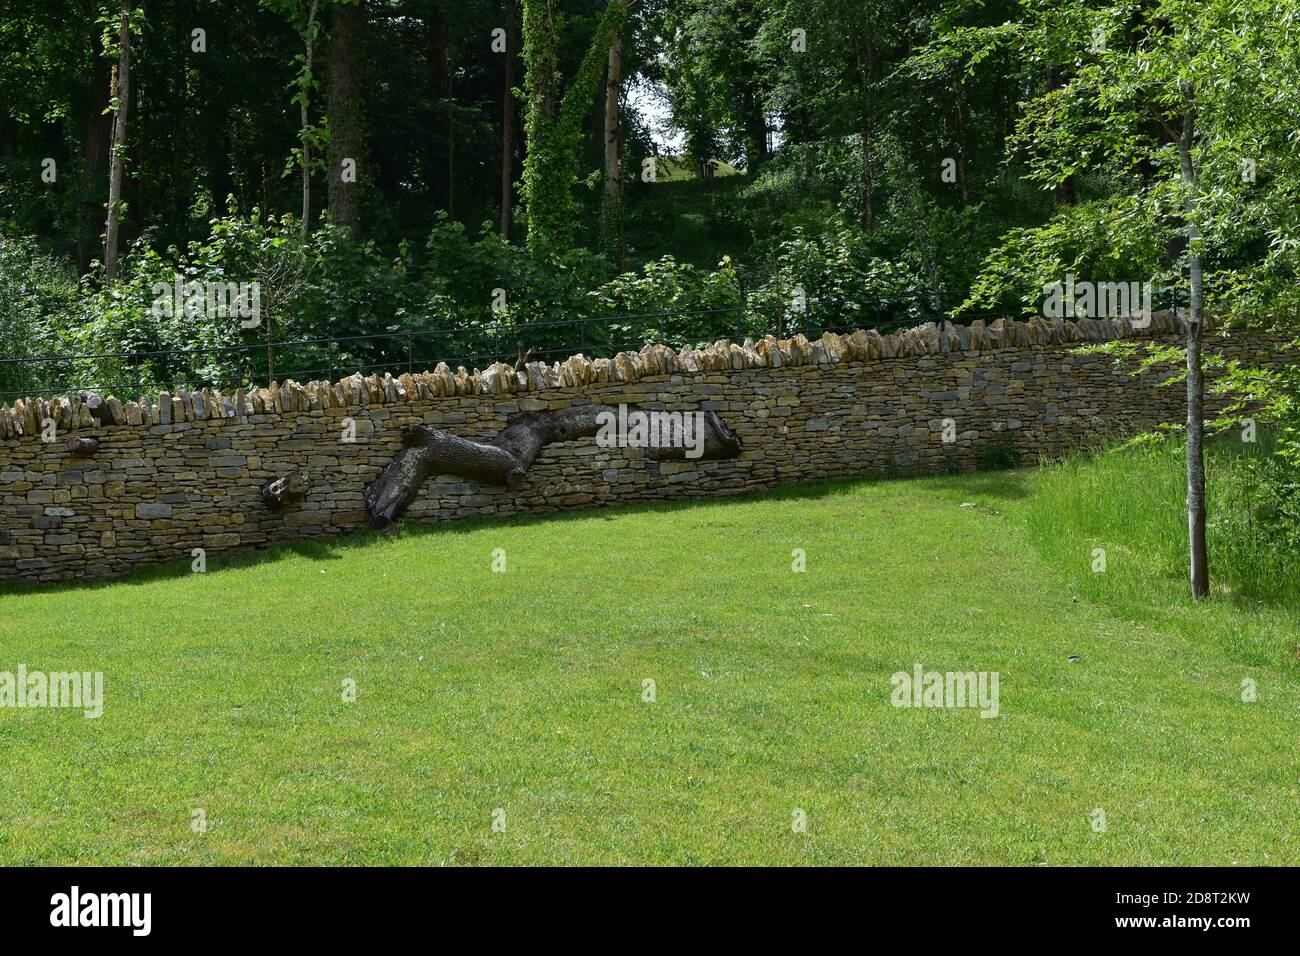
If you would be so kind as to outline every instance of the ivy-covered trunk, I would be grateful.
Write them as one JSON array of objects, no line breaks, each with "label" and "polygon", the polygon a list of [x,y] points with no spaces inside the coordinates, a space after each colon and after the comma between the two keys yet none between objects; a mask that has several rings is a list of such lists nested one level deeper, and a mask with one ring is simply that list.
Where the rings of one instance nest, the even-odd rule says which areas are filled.
[{"label": "ivy-covered trunk", "polygon": [[579,158],[583,121],[595,97],[608,49],[621,29],[627,10],[619,0],[610,0],[598,25],[580,68],[561,99],[557,110],[553,106],[557,92],[555,17],[551,0],[523,0],[523,44],[526,104],[525,127],[527,146],[523,177],[523,195],[528,225],[527,245],[531,252],[546,254],[564,252],[572,247],[579,209],[571,191],[579,176]]}]

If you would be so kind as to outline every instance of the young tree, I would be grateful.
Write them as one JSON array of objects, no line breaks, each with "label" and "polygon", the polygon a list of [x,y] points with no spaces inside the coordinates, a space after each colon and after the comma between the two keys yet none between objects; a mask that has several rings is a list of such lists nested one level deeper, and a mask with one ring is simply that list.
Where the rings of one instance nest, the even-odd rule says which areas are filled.
[{"label": "young tree", "polygon": [[[1029,178],[1055,189],[1080,170],[1104,174],[1120,194],[1109,201],[1112,207],[1147,213],[1145,220],[1115,221],[1118,229],[1167,228],[1165,247],[1182,250],[1171,268],[1186,278],[1183,359],[1186,396],[1186,498],[1191,596],[1204,598],[1210,590],[1206,529],[1204,338],[1207,252],[1230,236],[1237,216],[1244,129],[1264,106],[1261,88],[1294,86],[1294,67],[1279,67],[1270,75],[1253,52],[1253,34],[1273,17],[1273,0],[1155,0],[1145,3],[1122,0],[1089,11],[1067,3],[1023,1],[1024,22],[952,34],[945,39],[986,55],[998,43],[1024,44],[1038,38],[1068,36],[1073,39],[1077,68],[1062,82],[1052,83],[1028,103],[1014,142],[1029,160]],[[1097,228],[1097,222],[1082,220],[1077,208],[1063,207],[1056,218],[1067,227]],[[1225,294],[1238,287],[1240,277],[1222,276]],[[1152,345],[1152,353],[1168,359],[1172,351]]]},{"label": "young tree", "polygon": [[292,100],[300,108],[299,145],[285,171],[286,176],[292,170],[292,159],[296,159],[301,168],[302,198],[301,230],[305,235],[310,229],[312,145],[321,139],[321,132],[310,124],[309,109],[311,93],[317,86],[313,70],[315,47],[320,27],[318,16],[320,0],[262,0],[263,4],[288,19],[298,33],[304,46],[304,52],[296,58],[301,67],[292,85],[295,90]]},{"label": "young tree", "polygon": [[310,91],[314,83],[312,70],[314,49],[318,28],[317,16],[319,0],[312,0],[305,26],[302,31],[305,47],[302,70],[296,97],[300,106],[301,130],[302,205],[301,227],[304,234],[310,229],[311,188],[311,150],[312,134],[309,119],[309,107]]}]

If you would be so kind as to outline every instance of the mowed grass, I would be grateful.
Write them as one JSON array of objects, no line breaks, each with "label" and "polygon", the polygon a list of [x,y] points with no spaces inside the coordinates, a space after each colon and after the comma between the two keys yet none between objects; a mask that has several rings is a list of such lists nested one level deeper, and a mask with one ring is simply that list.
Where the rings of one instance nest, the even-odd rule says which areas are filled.
[{"label": "mowed grass", "polygon": [[[1013,472],[921,480],[834,484],[741,499],[435,527],[408,527],[389,540],[367,536],[238,558],[213,557],[205,576],[183,566],[106,584],[11,591],[0,597],[0,669],[103,670],[106,702],[101,720],[57,710],[0,710],[0,863],[30,864],[1300,864],[1300,679],[1291,657],[1232,639],[1240,627],[1293,627],[1290,609],[1207,607],[1203,629],[1111,610],[1082,591],[1076,568],[1038,556],[1028,526],[1036,475]],[[920,662],[926,669],[1000,672],[1000,714],[890,706],[890,675]],[[1242,702],[1242,679],[1257,682],[1258,701]],[[806,551],[807,573],[792,572],[794,548]],[[492,572],[493,549],[505,550],[506,572]],[[196,809],[206,812],[207,833],[190,828]],[[346,679],[356,680],[356,702],[342,700]],[[791,828],[796,809],[806,813],[806,833]],[[1094,810],[1105,812],[1106,830],[1093,830]]]}]

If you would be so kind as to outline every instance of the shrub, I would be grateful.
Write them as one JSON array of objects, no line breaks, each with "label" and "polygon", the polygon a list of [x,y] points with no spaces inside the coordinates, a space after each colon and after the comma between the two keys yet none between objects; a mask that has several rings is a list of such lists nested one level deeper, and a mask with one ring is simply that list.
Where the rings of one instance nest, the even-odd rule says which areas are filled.
[{"label": "shrub", "polygon": [[32,239],[10,238],[0,234],[0,358],[0,393],[38,391],[49,376],[57,373],[59,369],[31,361],[32,357],[53,352],[57,346],[57,324],[49,318],[68,314],[77,298],[77,285],[71,270],[40,251]]},{"label": "shrub", "polygon": [[[627,315],[627,319],[610,324],[610,345],[636,349],[647,341],[661,341],[677,345],[707,341],[734,335],[740,315],[741,297],[739,275],[729,258],[724,258],[713,272],[677,261],[670,255],[645,263],[640,271],[621,274],[593,291],[590,298],[602,315]],[[689,315],[665,315],[671,312],[689,312]]]},{"label": "shrub", "polygon": [[[811,237],[800,227],[772,250],[770,275],[752,297],[761,307],[778,310],[786,329],[806,329],[810,335],[820,334],[821,327],[848,330],[889,321],[901,322],[920,319],[922,287],[914,273],[900,263],[873,256],[862,232],[841,223],[825,233]],[[791,307],[800,292],[808,305],[806,313]]]}]

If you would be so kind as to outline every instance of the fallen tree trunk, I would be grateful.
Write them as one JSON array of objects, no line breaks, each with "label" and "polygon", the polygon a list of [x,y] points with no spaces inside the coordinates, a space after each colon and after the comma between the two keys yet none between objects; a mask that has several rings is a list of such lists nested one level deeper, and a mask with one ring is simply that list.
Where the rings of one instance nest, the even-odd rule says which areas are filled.
[{"label": "fallen tree trunk", "polygon": [[[451,474],[485,484],[501,485],[515,491],[523,485],[526,473],[546,445],[597,435],[605,415],[618,416],[618,408],[607,405],[586,405],[571,408],[521,413],[512,417],[498,436],[486,441],[466,439],[431,426],[409,425],[401,429],[403,448],[363,494],[372,527],[380,531],[400,518],[417,496],[421,486],[433,474]],[[704,448],[697,460],[735,458],[743,447],[740,438],[712,411],[704,413]],[[647,448],[647,456],[655,461],[687,458],[685,447]]]}]

